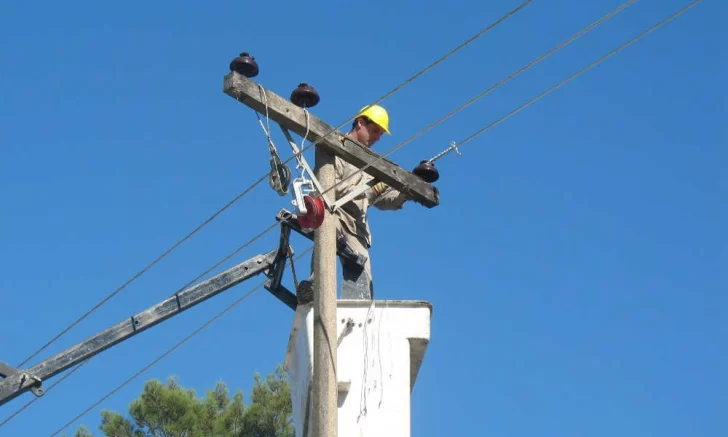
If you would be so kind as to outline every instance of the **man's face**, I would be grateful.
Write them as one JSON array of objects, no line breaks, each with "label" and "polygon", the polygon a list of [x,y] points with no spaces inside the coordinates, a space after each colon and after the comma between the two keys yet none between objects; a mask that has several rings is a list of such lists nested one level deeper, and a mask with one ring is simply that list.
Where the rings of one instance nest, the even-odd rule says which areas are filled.
[{"label": "man's face", "polygon": [[357,141],[366,146],[370,148],[379,140],[384,131],[380,126],[373,122],[367,123],[364,119],[360,119],[356,131]]}]

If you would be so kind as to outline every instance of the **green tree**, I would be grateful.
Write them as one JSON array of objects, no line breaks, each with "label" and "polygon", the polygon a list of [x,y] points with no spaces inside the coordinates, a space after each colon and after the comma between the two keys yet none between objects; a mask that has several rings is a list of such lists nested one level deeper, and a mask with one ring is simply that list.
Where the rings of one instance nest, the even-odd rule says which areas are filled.
[{"label": "green tree", "polygon": [[[226,382],[218,382],[214,388],[207,391],[205,396],[199,399],[193,390],[182,387],[176,379],[170,377],[166,384],[154,379],[146,382],[140,396],[129,405],[128,418],[117,412],[105,410],[101,411],[102,419],[100,429],[105,437],[294,437],[295,433],[291,423],[292,409],[286,371],[280,366],[263,380],[258,373],[254,375],[255,384],[252,389],[251,404],[245,407],[242,391],[235,393],[231,399]],[[74,437],[94,437],[85,427],[81,425]]]}]

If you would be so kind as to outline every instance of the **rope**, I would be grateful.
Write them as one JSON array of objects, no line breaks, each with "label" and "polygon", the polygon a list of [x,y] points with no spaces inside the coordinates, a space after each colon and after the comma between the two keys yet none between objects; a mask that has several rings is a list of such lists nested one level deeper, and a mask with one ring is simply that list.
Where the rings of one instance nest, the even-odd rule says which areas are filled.
[{"label": "rope", "polygon": [[291,173],[289,168],[281,160],[272,138],[271,132],[268,106],[267,99],[267,95],[264,88],[258,83],[260,97],[264,104],[265,108],[265,114],[267,129],[258,112],[253,110],[267,139],[269,150],[271,157],[269,161],[271,169],[268,175],[270,187],[276,191],[281,196],[288,194],[288,187],[290,183]]}]

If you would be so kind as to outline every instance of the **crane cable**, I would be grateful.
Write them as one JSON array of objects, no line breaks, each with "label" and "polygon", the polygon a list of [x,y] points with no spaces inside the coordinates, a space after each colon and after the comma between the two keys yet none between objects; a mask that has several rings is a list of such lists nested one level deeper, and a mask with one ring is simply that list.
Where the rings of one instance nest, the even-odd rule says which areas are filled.
[{"label": "crane cable", "polygon": [[[54,437],[58,435],[69,426],[117,392],[167,356],[218,319],[227,313],[264,286],[265,282],[263,282],[254,287],[222,311],[210,319],[191,333],[137,372],[75,417],[52,434],[50,437]],[[294,259],[298,260],[306,254],[311,251],[313,247],[309,247]],[[293,262],[292,256],[290,261]]]},{"label": "crane cable", "polygon": [[[73,322],[17,366],[19,368],[28,362],[52,344],[113,297],[141,276],[179,246],[198,232],[223,212],[247,194],[254,188],[270,176],[268,172],[251,185],[180,240],[164,252],[149,264]],[[534,1],[527,0],[494,22],[490,24],[444,55],[376,100],[374,104],[379,103],[413,81],[417,78],[492,29]],[[355,114],[315,142],[311,144],[300,153],[314,146],[324,138],[342,127],[355,118]],[[294,156],[281,163],[285,164],[291,161]]]}]

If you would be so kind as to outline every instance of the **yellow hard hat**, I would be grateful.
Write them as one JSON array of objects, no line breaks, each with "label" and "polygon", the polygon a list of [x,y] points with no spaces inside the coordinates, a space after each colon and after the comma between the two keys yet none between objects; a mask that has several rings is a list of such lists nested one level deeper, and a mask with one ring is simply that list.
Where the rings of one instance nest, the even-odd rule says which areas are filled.
[{"label": "yellow hard hat", "polygon": [[391,135],[389,128],[389,117],[387,111],[382,107],[378,105],[372,105],[370,106],[366,106],[362,108],[356,117],[364,116],[374,122],[382,128],[386,133]]}]

